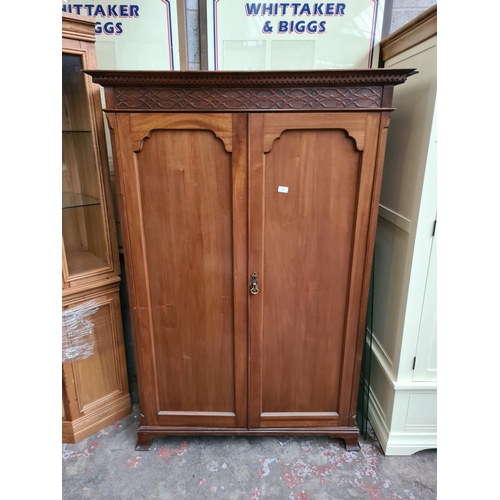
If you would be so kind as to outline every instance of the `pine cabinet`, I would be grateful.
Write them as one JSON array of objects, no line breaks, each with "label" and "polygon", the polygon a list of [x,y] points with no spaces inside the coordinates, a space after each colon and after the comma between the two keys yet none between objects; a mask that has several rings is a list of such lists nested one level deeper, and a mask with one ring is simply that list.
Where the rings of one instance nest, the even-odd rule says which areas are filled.
[{"label": "pine cabinet", "polygon": [[263,435],[274,434],[323,434],[344,439],[348,449],[356,449],[359,435],[355,414],[369,280],[385,144],[393,86],[403,83],[415,70],[392,70],[273,72],[165,72],[87,71],[105,90],[107,119],[111,130],[129,287],[141,409],[137,449],[149,449],[153,438],[173,434]]},{"label": "pine cabinet", "polygon": [[62,376],[63,417],[62,426],[62,440],[66,443],[77,442],[130,413],[131,407],[128,387],[119,295],[120,272],[104,132],[104,126],[99,89],[83,71],[96,67],[94,40],[95,19],[63,13],[62,20],[62,312],[63,321],[62,342],[63,357]]}]

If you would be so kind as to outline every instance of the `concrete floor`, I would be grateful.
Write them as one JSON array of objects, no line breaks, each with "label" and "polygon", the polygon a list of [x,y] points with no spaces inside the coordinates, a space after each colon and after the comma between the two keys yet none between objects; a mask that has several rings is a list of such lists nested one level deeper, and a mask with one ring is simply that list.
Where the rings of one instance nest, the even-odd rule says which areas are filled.
[{"label": "concrete floor", "polygon": [[76,444],[62,446],[62,500],[89,499],[93,500],[206,499],[255,500],[259,499],[320,500],[364,499],[379,500],[429,500],[437,498],[437,450],[426,450],[409,457],[385,457],[373,433],[364,440],[360,439],[361,452],[345,452],[343,441],[322,437],[175,437],[155,439],[151,450],[146,452],[135,451],[139,409],[135,404],[132,415]]}]

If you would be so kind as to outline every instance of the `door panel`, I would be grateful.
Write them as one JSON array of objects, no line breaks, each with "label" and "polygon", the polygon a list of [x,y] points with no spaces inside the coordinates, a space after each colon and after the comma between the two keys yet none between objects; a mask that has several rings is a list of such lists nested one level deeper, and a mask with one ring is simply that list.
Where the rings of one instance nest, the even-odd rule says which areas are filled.
[{"label": "door panel", "polygon": [[[128,154],[128,166],[124,167],[125,180],[123,184],[144,222],[141,227],[129,227],[130,252],[136,288],[141,287],[143,292],[137,294],[140,340],[148,343],[152,356],[141,360],[143,390],[154,393],[153,403],[147,410],[148,425],[225,426],[246,426],[246,371],[240,360],[246,358],[246,310],[240,306],[246,302],[246,253],[233,259],[233,251],[242,245],[245,251],[246,227],[240,223],[246,220],[246,150],[244,141],[239,140],[235,150],[231,152],[231,134],[246,134],[246,116],[217,115],[213,123],[205,116],[192,115],[178,119],[173,115],[130,115],[130,123],[119,117],[133,132],[135,140]],[[218,137],[224,129],[224,140]]]},{"label": "door panel", "polygon": [[[285,131],[266,158],[265,169],[264,261],[263,272],[266,284],[262,290],[264,303],[262,375],[263,379],[262,412],[337,412],[344,323],[337,320],[344,315],[348,282],[357,181],[359,170],[359,155],[341,130],[315,130],[307,133],[300,131]],[[288,193],[277,192],[280,185],[288,187]]]},{"label": "door panel", "polygon": [[[83,416],[87,416],[103,409],[121,398],[128,398],[128,386],[125,353],[123,342],[119,294],[117,288],[116,291],[103,290],[83,298],[68,300],[63,306],[63,312],[67,313],[63,328],[63,347],[74,354],[80,354],[70,362],[63,363],[63,390],[67,404],[68,414],[64,413],[65,420],[74,421]],[[82,332],[76,337],[70,333],[75,326],[82,326]]]},{"label": "door panel", "polygon": [[140,181],[143,215],[146,221],[144,232],[151,301],[160,412],[175,412],[179,411],[234,412],[233,301],[232,266],[231,195],[231,157],[210,131],[189,131],[159,130],[153,132],[137,159]]},{"label": "door panel", "polygon": [[[353,370],[353,358],[344,360],[344,351],[355,347],[357,327],[348,317],[359,311],[359,306],[364,253],[354,252],[354,242],[366,245],[369,202],[357,210],[358,198],[371,193],[375,157],[365,158],[359,147],[377,131],[367,114],[349,115],[349,122],[339,115],[326,113],[319,122],[318,117],[305,114],[290,114],[285,117],[273,115],[250,115],[249,120],[250,243],[249,273],[257,272],[259,281],[259,294],[250,296],[250,427],[331,426],[346,425]],[[346,124],[352,124],[352,136],[345,130]]]},{"label": "door panel", "polygon": [[413,374],[413,381],[419,382],[423,381],[430,382],[437,382],[437,229],[433,239],[429,262],[420,322],[419,329],[419,334],[416,351],[416,362]]}]

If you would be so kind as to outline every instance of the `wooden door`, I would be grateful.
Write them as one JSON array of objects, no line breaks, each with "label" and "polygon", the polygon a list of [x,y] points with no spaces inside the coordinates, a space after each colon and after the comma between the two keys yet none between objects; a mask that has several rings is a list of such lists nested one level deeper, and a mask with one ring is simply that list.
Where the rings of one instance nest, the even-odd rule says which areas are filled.
[{"label": "wooden door", "polygon": [[247,314],[247,183],[246,114],[208,114],[128,113],[109,116],[109,122],[114,131],[114,149],[120,165],[118,170],[119,190],[126,203],[121,204],[121,217],[125,227],[124,241],[130,286],[129,292],[134,312],[133,317],[143,426],[246,427],[247,380],[246,376]]},{"label": "wooden door", "polygon": [[131,413],[130,396],[129,392],[118,286],[116,282],[92,290],[92,293],[77,294],[63,299],[63,310],[62,347],[63,351],[62,378],[63,410],[62,437],[63,443],[76,443]]},{"label": "wooden door", "polygon": [[253,114],[249,116],[249,275],[257,272],[259,293],[249,296],[249,428],[323,427],[353,425],[353,393],[361,303],[366,300],[366,276],[364,272],[369,242],[369,226],[380,119],[379,114],[361,113],[335,113]]}]

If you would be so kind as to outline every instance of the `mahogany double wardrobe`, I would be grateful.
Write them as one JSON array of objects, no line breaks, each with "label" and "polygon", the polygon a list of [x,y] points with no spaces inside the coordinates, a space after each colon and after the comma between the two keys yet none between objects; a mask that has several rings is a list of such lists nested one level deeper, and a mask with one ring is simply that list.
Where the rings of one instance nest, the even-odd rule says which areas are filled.
[{"label": "mahogany double wardrobe", "polygon": [[137,449],[149,449],[154,438],[169,435],[325,435],[344,439],[348,450],[359,449],[356,408],[371,268],[386,139],[390,119],[393,87],[404,82],[415,70],[379,69],[282,72],[219,72],[87,71],[105,90],[105,111],[111,132],[138,376],[141,416]]}]

